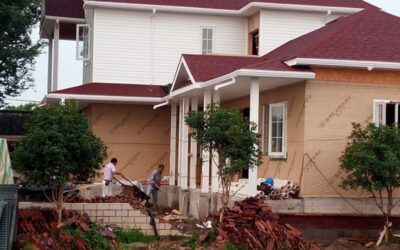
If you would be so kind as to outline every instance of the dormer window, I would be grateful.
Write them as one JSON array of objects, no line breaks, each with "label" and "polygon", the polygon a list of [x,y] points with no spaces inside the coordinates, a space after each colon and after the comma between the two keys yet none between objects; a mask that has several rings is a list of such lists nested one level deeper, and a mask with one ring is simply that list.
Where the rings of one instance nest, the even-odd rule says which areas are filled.
[{"label": "dormer window", "polygon": [[213,53],[213,49],[214,45],[213,43],[214,35],[214,29],[212,28],[202,28],[202,54],[206,54]]},{"label": "dormer window", "polygon": [[89,46],[90,34],[90,26],[87,24],[79,24],[78,26],[77,24],[76,37],[76,56],[77,60],[88,61],[90,58],[90,50]]}]

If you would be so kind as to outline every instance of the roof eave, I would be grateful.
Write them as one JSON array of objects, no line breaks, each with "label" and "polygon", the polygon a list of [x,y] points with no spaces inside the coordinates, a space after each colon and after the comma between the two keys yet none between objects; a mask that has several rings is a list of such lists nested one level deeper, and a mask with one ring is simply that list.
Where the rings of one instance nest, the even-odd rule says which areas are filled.
[{"label": "roof eave", "polygon": [[120,96],[98,95],[84,95],[78,94],[56,93],[51,93],[46,95],[45,99],[48,100],[66,100],[70,99],[82,101],[97,102],[107,102],[130,103],[136,103],[155,104],[166,101],[166,97],[142,97]]},{"label": "roof eave", "polygon": [[290,4],[269,3],[251,2],[238,10],[195,7],[165,5],[143,4],[131,3],[109,2],[85,0],[84,3],[84,8],[93,8],[97,7],[104,8],[110,8],[140,10],[174,12],[192,13],[201,14],[230,15],[249,15],[254,13],[254,9],[265,9],[284,10],[299,11],[322,12],[342,14],[354,14],[364,9],[362,8],[343,7],[331,6],[308,5]]},{"label": "roof eave", "polygon": [[289,66],[310,66],[333,67],[357,68],[361,68],[370,70],[377,69],[385,69],[400,70],[400,63],[396,62],[374,61],[350,60],[327,59],[309,58],[295,58],[284,62]]}]

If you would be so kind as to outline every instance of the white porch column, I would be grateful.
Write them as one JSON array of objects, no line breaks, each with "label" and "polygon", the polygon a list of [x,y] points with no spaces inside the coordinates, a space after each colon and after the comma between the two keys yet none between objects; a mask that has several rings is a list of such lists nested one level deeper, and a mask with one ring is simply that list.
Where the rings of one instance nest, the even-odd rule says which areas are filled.
[{"label": "white porch column", "polygon": [[[218,191],[219,186],[218,167],[217,168],[218,160],[219,160],[218,153],[215,151],[213,151],[212,154],[213,155],[211,163],[211,192],[213,193],[217,193]],[[220,97],[219,92],[214,92],[213,95],[213,103],[216,104],[220,104]]]},{"label": "white porch column", "polygon": [[183,105],[183,101],[181,100],[179,105],[179,109],[178,126],[179,126],[178,129],[179,136],[178,141],[178,156],[177,172],[178,170],[177,177],[177,186],[180,187],[181,187],[181,177],[182,159],[182,129]]},{"label": "white porch column", "polygon": [[169,185],[171,186],[175,185],[175,181],[176,157],[176,142],[177,136],[176,132],[177,124],[176,125],[177,119],[176,121],[177,115],[177,104],[172,102],[171,107],[171,124],[170,149],[170,172]]},{"label": "white porch column", "polygon": [[56,22],[54,28],[54,45],[53,64],[53,76],[52,91],[54,91],[58,90],[58,73],[59,55],[59,39],[60,27],[59,20],[56,20]]},{"label": "white porch column", "polygon": [[182,102],[182,138],[181,167],[181,180],[180,184],[182,189],[187,189],[188,187],[188,151],[189,147],[188,132],[188,124],[187,126],[184,120],[186,115],[189,111],[189,98],[185,97]]},{"label": "white porch column", "polygon": [[[210,154],[208,150],[207,150],[202,149],[202,167],[201,178],[202,176],[201,183],[201,192],[204,193],[209,193],[209,186],[210,180],[209,182],[210,162]],[[204,95],[203,110],[205,111],[207,107],[207,106],[211,104],[211,90],[205,90]]]},{"label": "white porch column", "polygon": [[47,93],[53,92],[52,91],[52,82],[53,60],[53,40],[54,39],[50,38],[48,40],[48,80],[47,78],[48,82]]},{"label": "white porch column", "polygon": [[[250,122],[255,122],[258,126],[259,122],[259,79],[257,78],[252,78],[251,80],[250,93],[250,116],[249,118]],[[257,191],[257,173],[258,168],[259,167],[255,166],[251,169],[249,169],[248,190],[249,195],[255,195]],[[256,132],[258,132],[258,127],[257,125],[255,133]]]},{"label": "white porch column", "polygon": [[[192,136],[190,140],[191,142],[191,147],[190,145],[191,150],[190,155],[191,155],[190,160],[190,175],[189,188],[192,189],[196,189],[196,179],[197,159],[197,143],[196,141]],[[198,109],[198,101],[197,96],[193,97],[192,96],[191,105],[191,111],[197,111]]]}]

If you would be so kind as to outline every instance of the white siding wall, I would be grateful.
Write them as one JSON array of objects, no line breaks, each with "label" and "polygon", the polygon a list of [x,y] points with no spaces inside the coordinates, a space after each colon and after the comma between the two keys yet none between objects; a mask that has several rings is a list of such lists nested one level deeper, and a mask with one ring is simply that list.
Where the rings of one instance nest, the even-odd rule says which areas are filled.
[{"label": "white siding wall", "polygon": [[247,52],[247,19],[243,17],[232,17],[178,14],[174,13],[156,13],[153,19],[153,36],[152,32],[152,21],[151,13],[147,12],[116,10],[96,9],[94,20],[94,57],[93,80],[97,82],[124,83],[145,83],[162,84],[171,83],[180,58],[182,53],[188,53],[201,54],[201,27],[215,27],[215,53],[240,54],[244,56]]},{"label": "white siding wall", "polygon": [[326,13],[301,12],[269,10],[262,10],[260,14],[260,55],[263,55],[291,40],[305,34],[324,26],[328,22],[335,19],[340,16],[333,14],[326,18]]},{"label": "white siding wall", "polygon": [[88,61],[84,61],[83,64],[83,84],[93,82],[92,80],[93,78],[93,38],[93,21],[94,23],[93,15],[94,11],[92,10],[87,10],[86,13],[86,20],[87,24],[89,24],[91,28],[90,29],[90,41],[89,39],[90,47],[90,60]]}]

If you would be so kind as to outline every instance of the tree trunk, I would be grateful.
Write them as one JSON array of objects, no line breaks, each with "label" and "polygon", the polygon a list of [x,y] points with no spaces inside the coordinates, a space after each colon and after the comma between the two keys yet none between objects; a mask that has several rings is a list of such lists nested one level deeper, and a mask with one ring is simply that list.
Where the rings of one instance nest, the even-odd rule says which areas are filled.
[{"label": "tree trunk", "polygon": [[61,226],[62,222],[62,212],[64,203],[63,192],[63,186],[57,186],[56,195],[58,197],[54,197],[56,198],[56,203],[57,221],[57,225],[60,226]]},{"label": "tree trunk", "polygon": [[389,243],[390,237],[390,233],[391,221],[390,223],[391,214],[393,206],[393,191],[389,189],[387,190],[388,194],[388,200],[387,209],[384,220],[385,226],[387,229],[386,233],[385,234],[385,242],[388,243]]}]

